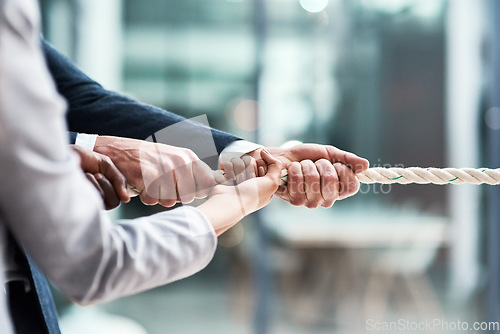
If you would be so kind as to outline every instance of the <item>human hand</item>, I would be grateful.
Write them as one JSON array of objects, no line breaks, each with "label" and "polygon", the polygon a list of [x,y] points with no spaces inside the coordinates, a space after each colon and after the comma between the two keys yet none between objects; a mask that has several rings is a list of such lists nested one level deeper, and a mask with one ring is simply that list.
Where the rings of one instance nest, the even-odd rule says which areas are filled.
[{"label": "human hand", "polygon": [[75,145],[71,145],[71,148],[80,156],[80,165],[87,178],[96,188],[100,193],[103,199],[106,210],[115,209],[121,202],[129,202],[130,198],[127,192],[125,178],[107,156],[97,153]]},{"label": "human hand", "polygon": [[[287,169],[288,179],[287,185],[281,186],[276,193],[278,197],[289,202],[293,205],[314,208],[321,206],[327,208],[332,206],[336,200],[341,200],[353,195],[359,190],[359,182],[355,175],[369,168],[369,163],[366,159],[359,157],[352,153],[344,151],[329,145],[309,144],[300,144],[289,148],[266,148],[273,156],[282,162],[283,166]],[[259,154],[259,150],[249,153],[254,157]]]},{"label": "human hand", "polygon": [[124,174],[128,184],[132,186],[137,191],[142,202],[147,205],[160,204],[170,208],[178,202],[189,203],[196,198],[204,198],[209,194],[215,183],[214,175],[210,167],[198,158],[191,150],[157,143],[126,138],[107,136],[98,136],[94,151],[104,154],[112,160],[120,171]]},{"label": "human hand", "polygon": [[241,157],[233,157],[229,159],[221,158],[220,161],[221,169],[224,173],[224,178],[223,182],[216,182],[228,185],[233,185],[238,184],[248,179],[255,178],[259,172],[259,167],[261,170],[261,176],[265,174],[262,170],[265,166],[267,169],[267,164],[262,158],[256,159],[253,156],[245,155]]},{"label": "human hand", "polygon": [[278,188],[281,174],[282,166],[281,162],[273,157],[265,149],[259,152],[262,160],[266,165],[268,171],[261,170],[264,174],[262,176],[246,180],[239,184],[232,186],[222,185],[218,185],[214,187],[208,200],[197,208],[208,218],[212,224],[218,236],[234,225],[245,216],[260,209],[271,201],[274,194]]}]

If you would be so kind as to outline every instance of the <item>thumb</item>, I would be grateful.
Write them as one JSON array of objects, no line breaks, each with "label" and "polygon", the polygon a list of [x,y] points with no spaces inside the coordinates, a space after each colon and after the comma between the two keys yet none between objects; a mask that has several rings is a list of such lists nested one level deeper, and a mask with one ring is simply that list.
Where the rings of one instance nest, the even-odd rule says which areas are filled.
[{"label": "thumb", "polygon": [[261,151],[261,156],[263,160],[267,163],[267,170],[266,177],[269,177],[274,180],[279,180],[281,176],[282,164],[279,160],[273,157],[268,151],[264,150]]}]

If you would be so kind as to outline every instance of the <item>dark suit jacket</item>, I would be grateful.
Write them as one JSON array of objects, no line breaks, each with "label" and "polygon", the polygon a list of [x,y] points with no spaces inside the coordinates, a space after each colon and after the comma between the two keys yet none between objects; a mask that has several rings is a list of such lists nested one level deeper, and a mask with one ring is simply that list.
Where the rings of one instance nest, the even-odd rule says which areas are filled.
[{"label": "dark suit jacket", "polygon": [[[102,86],[91,79],[82,72],[70,61],[58,52],[46,42],[42,41],[43,49],[49,69],[61,95],[65,97],[69,104],[69,108],[67,116],[68,126],[72,133],[70,138],[75,138],[75,132],[104,135],[109,135],[140,139],[144,139],[172,124],[183,121],[183,117],[150,105],[144,104],[120,94],[106,90]],[[240,138],[216,129],[211,129],[218,154],[229,144]],[[190,137],[196,137],[196,133],[192,133]]]}]

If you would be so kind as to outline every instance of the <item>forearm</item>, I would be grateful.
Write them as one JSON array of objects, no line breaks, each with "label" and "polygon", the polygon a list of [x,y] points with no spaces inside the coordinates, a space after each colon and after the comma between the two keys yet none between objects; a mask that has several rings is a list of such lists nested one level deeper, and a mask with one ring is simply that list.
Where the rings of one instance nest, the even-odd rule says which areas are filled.
[{"label": "forearm", "polygon": [[218,236],[237,223],[244,217],[258,210],[268,204],[272,199],[273,195],[278,187],[282,164],[276,159],[271,156],[265,149],[260,156],[267,166],[267,171],[265,175],[248,179],[237,185],[233,186],[218,185],[213,189],[209,199],[197,208],[207,217],[211,223]]},{"label": "forearm", "polygon": [[219,236],[240,221],[246,214],[243,208],[243,204],[241,201],[241,196],[236,192],[236,187],[218,186],[219,187],[226,187],[226,192],[227,196],[224,197],[220,196],[214,196],[196,208],[207,218],[215,231],[216,235]]},{"label": "forearm", "polygon": [[[98,236],[102,242],[96,249],[95,253],[86,261],[75,262],[88,270],[73,268],[58,263],[58,268],[68,268],[64,272],[58,271],[56,277],[51,277],[69,297],[82,304],[106,301],[136,293],[169,283],[192,275],[203,269],[212,259],[216,249],[217,241],[212,228],[201,214],[195,209],[191,207],[185,207],[129,221],[121,221],[108,227],[105,232]],[[100,245],[107,246],[102,249]]]}]

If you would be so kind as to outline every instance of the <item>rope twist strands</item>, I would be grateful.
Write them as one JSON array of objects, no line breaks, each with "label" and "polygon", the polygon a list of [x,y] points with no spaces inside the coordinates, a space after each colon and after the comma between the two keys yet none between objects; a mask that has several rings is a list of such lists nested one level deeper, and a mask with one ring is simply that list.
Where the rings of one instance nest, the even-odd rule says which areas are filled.
[{"label": "rope twist strands", "polygon": [[438,168],[431,168],[411,167],[409,168],[371,168],[364,172],[356,175],[360,182],[369,184],[374,183],[391,184],[395,183],[402,184],[408,184],[412,183],[423,184],[436,184],[440,185],[449,184],[462,184],[466,183],[473,184],[484,184],[495,185],[500,184],[500,169],[491,169],[481,168],[477,169],[471,168],[446,168],[442,169]]},{"label": "rope twist strands", "polygon": [[[375,183],[388,184],[409,184],[413,183],[420,184],[436,184],[440,185],[449,184],[473,184],[477,185],[481,184],[496,185],[500,184],[500,168],[496,169],[478,168],[480,169],[468,168],[463,168],[459,169],[455,168],[423,168],[419,167],[399,168],[394,167],[388,168],[375,167],[377,168],[370,168],[362,173],[357,174],[358,180],[362,183],[371,184]],[[225,174],[221,169],[214,172],[215,182],[222,185],[227,182]],[[139,193],[135,187],[128,185],[128,191],[130,196],[137,196]],[[281,186],[287,183],[287,170],[283,169],[281,176]]]},{"label": "rope twist strands", "polygon": [[[375,168],[370,168],[365,172],[357,174],[358,180],[362,183],[371,184],[375,183],[388,184],[409,184],[413,183],[420,184],[435,184],[439,185],[452,184],[473,184],[477,185],[481,184],[496,185],[500,184],[500,169],[475,168],[463,168],[459,169],[455,168],[423,168],[419,167],[399,168],[394,167],[386,168],[377,167]],[[225,173],[219,170],[214,172],[215,178],[217,183],[221,184],[226,182]],[[282,172],[280,185],[287,184],[287,172],[285,168]]]}]

